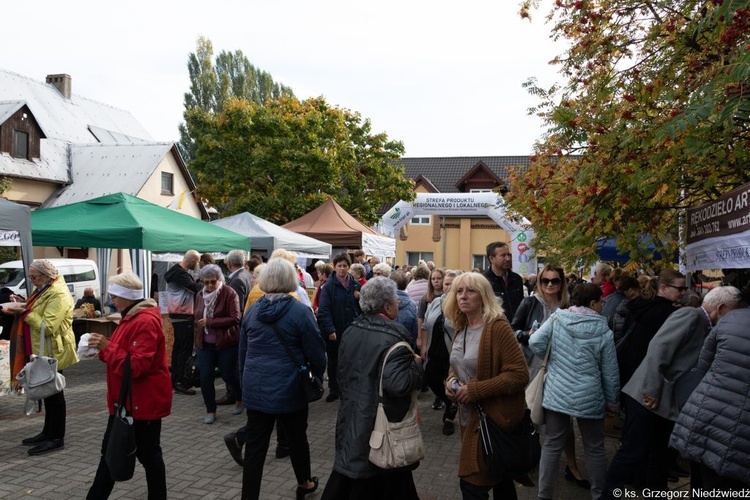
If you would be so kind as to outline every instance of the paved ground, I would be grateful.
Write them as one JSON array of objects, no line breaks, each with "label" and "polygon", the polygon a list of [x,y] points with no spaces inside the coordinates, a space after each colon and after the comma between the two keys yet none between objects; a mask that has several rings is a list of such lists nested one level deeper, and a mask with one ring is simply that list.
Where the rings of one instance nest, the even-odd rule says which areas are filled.
[{"label": "paved ground", "polygon": [[[43,414],[23,415],[24,398],[16,396],[0,397],[0,498],[33,498],[56,499],[84,498],[95,475],[106,421],[104,364],[96,360],[81,362],[66,372],[68,387],[65,391],[68,408],[66,446],[64,450],[40,457],[29,457],[20,440],[39,433],[43,424]],[[173,414],[163,421],[162,444],[166,465],[169,496],[174,499],[239,499],[241,488],[241,468],[234,463],[223,444],[222,436],[242,425],[246,415],[232,416],[230,406],[219,407],[217,423],[210,425],[202,424],[205,410],[199,393],[195,396],[174,395]],[[460,444],[457,433],[449,437],[441,435],[440,411],[431,410],[432,398],[430,394],[422,394],[419,399],[427,457],[413,474],[422,500],[459,499],[457,464]],[[334,450],[334,430],[338,404],[320,401],[311,405],[308,430],[313,474],[320,477],[321,491],[332,469]],[[275,460],[273,440],[264,471],[261,497],[267,500],[293,498],[296,485],[289,459]],[[138,464],[133,480],[116,484],[111,499],[146,499],[147,495],[144,471]],[[589,493],[563,480],[561,471],[557,498],[587,500]],[[536,488],[519,487],[519,500],[536,498]],[[608,453],[611,457],[617,441],[608,437]],[[579,463],[585,468],[581,447],[579,442]],[[306,498],[319,499],[320,492]],[[223,394],[218,379],[217,393]],[[687,488],[685,480],[677,487]]]}]

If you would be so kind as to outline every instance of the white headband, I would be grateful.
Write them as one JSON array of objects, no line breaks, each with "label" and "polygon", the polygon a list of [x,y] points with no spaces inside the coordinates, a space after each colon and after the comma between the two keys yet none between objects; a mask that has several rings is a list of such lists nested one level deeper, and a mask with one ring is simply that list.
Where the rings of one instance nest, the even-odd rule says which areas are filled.
[{"label": "white headband", "polygon": [[138,290],[130,289],[113,283],[108,284],[108,292],[110,295],[130,300],[138,300],[144,298],[144,293],[143,289]]}]

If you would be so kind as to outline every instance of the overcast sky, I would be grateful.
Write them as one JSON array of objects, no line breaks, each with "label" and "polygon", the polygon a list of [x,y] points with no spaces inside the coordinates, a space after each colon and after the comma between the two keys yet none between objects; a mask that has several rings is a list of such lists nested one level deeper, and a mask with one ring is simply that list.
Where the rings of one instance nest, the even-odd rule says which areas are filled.
[{"label": "overcast sky", "polygon": [[200,35],[211,39],[215,52],[242,50],[253,65],[271,73],[275,79],[292,88],[298,97],[325,96],[329,103],[357,111],[372,121],[374,132],[385,131],[391,138],[403,141],[408,156],[526,155],[541,135],[540,121],[525,112],[535,102],[520,85],[533,75],[545,86],[561,80],[548,62],[563,49],[549,40],[549,29],[538,12],[532,23],[519,19],[517,0],[474,1],[362,0],[224,1],[169,0],[116,2],[81,0],[69,2],[37,0],[3,3],[4,22],[0,37],[4,49],[0,61],[2,68],[42,81],[48,73],[69,73],[73,79],[73,93],[130,111],[157,140],[177,140],[183,109],[183,94],[190,89],[186,62]]}]

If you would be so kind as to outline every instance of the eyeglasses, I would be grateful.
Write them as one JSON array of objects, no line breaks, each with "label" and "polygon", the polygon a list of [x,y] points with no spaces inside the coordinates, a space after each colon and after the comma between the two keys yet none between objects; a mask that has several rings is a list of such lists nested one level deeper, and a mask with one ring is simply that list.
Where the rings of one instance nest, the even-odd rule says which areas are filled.
[{"label": "eyeglasses", "polygon": [[38,280],[36,279],[42,278],[42,275],[40,274],[28,274],[29,279],[33,281]]},{"label": "eyeglasses", "polygon": [[204,280],[204,284],[207,285],[213,285],[217,283],[219,281],[216,279],[212,279],[214,280]]},{"label": "eyeglasses", "polygon": [[560,285],[562,281],[560,278],[551,278],[553,279],[546,278],[542,278],[541,281],[542,285],[546,286],[548,285],[552,285],[557,286],[555,285]]},{"label": "eyeglasses", "polygon": [[669,284],[665,284],[665,286],[670,287],[676,289],[681,292],[684,292],[688,290],[689,288],[686,286],[677,286]]}]

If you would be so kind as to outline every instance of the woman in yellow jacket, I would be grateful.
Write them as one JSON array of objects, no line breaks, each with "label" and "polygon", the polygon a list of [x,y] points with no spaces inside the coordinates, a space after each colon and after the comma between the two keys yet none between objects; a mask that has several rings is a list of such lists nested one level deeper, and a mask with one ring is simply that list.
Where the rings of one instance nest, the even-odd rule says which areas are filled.
[{"label": "woman in yellow jacket", "polygon": [[[74,335],[72,327],[74,301],[63,277],[59,275],[56,268],[47,260],[41,259],[32,261],[27,276],[36,288],[25,303],[20,303],[15,307],[4,308],[3,312],[20,316],[15,323],[12,338],[15,342],[15,353],[13,361],[14,375],[18,372],[30,355],[39,353],[41,325],[45,323],[45,354],[55,358],[58,363],[57,367],[60,372],[78,362]],[[23,445],[34,445],[28,452],[31,456],[44,454],[63,448],[66,422],[66,405],[63,391],[44,399],[45,415],[44,427],[41,433],[33,437],[22,440]]]}]

